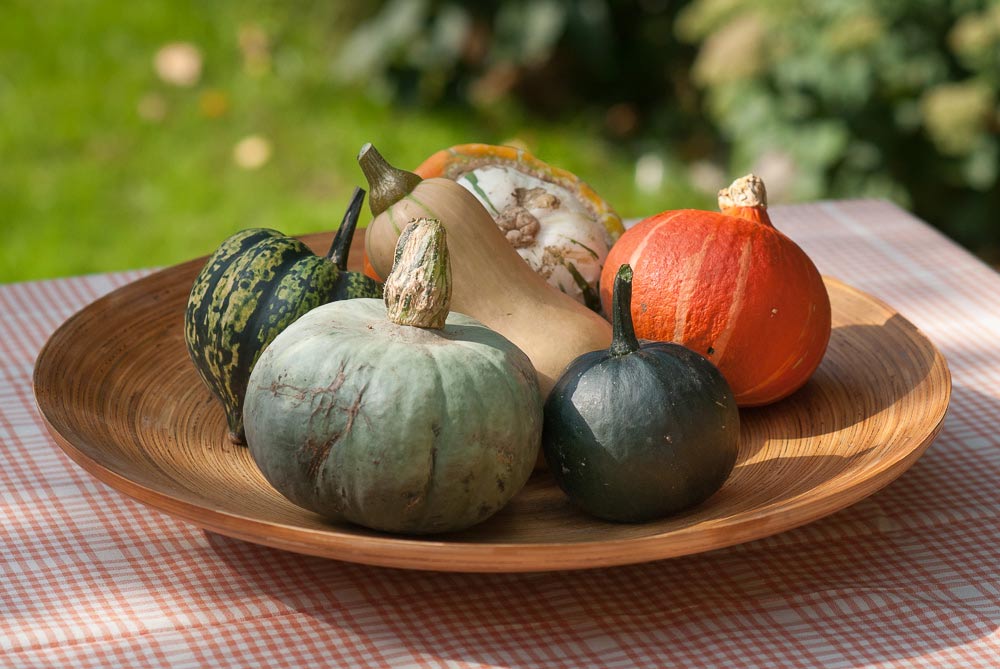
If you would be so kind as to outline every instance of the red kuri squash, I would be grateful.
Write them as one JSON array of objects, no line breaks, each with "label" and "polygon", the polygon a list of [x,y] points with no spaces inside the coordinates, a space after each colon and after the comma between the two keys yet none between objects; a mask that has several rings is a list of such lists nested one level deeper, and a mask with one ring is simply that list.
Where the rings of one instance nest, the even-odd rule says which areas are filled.
[{"label": "red kuri squash", "polygon": [[801,388],[818,366],[827,348],[831,329],[830,303],[826,288],[814,264],[799,246],[772,226],[766,208],[766,193],[763,182],[752,174],[737,180],[718,195],[722,213],[694,210],[667,211],[644,220],[626,232],[610,251],[600,283],[605,312],[610,313],[615,268],[628,262],[634,269],[632,312],[636,336],[645,339],[676,342],[693,349],[715,363],[729,383],[740,406],[758,406],[776,401]]}]

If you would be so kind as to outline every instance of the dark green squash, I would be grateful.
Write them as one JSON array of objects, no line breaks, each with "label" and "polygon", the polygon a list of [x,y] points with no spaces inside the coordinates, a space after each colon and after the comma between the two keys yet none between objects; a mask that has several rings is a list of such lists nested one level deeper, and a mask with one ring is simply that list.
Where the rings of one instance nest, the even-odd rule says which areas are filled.
[{"label": "dark green squash", "polygon": [[702,356],[677,344],[636,340],[631,317],[632,268],[622,264],[616,277],[613,295],[613,340],[610,349],[584,354],[571,363],[556,384],[544,407],[543,449],[549,468],[558,484],[579,507],[598,518],[623,522],[638,522],[660,518],[703,502],[720,488],[733,469],[738,451],[739,415],[732,392],[718,369]]},{"label": "dark green squash", "polygon": [[185,338],[189,353],[202,379],[224,407],[231,440],[235,443],[245,443],[242,410],[249,375],[261,352],[278,334],[299,317],[317,306],[333,301],[363,297],[382,297],[382,285],[359,273],[346,271],[347,257],[365,194],[364,190],[357,188],[326,257],[317,256],[302,242],[272,229],[257,228],[240,231],[224,241],[210,258],[194,282],[185,313]]}]

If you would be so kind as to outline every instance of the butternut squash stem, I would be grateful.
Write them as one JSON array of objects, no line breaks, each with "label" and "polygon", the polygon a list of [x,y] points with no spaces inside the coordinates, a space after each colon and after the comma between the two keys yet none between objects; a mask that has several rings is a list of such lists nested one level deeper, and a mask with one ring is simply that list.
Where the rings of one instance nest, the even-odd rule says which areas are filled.
[{"label": "butternut squash stem", "polygon": [[340,271],[346,271],[349,251],[359,217],[366,191],[360,187],[356,187],[353,192],[351,200],[333,240],[327,256]]},{"label": "butternut squash stem", "polygon": [[629,354],[639,350],[640,346],[635,334],[631,312],[631,303],[633,271],[629,264],[622,264],[618,270],[613,288],[612,306],[613,322],[613,335],[609,353],[616,357]]},{"label": "butternut squash stem", "polygon": [[358,161],[370,188],[369,205],[373,216],[377,216],[410,193],[423,180],[418,175],[394,167],[388,163],[371,143],[366,143],[361,149],[358,156]]},{"label": "butternut squash stem", "polygon": [[422,219],[413,220],[402,232],[397,243],[393,267],[385,283],[384,298],[389,320],[395,324],[431,329],[442,329],[449,313],[452,288],[452,280],[445,228],[437,219]]}]

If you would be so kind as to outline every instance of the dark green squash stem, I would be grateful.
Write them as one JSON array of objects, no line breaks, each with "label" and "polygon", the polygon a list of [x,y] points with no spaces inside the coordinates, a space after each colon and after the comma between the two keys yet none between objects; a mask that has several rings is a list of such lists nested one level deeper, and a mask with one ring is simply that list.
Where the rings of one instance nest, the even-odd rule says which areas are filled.
[{"label": "dark green squash stem", "polygon": [[366,143],[361,149],[358,156],[358,161],[370,188],[369,204],[372,214],[377,216],[410,193],[423,179],[417,175],[394,167],[386,161],[371,143]]},{"label": "dark green squash stem", "polygon": [[609,352],[613,356],[623,356],[639,350],[640,346],[635,334],[631,312],[631,303],[633,271],[629,264],[622,264],[618,270],[613,288],[612,306],[613,336]]},{"label": "dark green squash stem", "polygon": [[359,187],[355,187],[352,198],[334,238],[327,256],[340,271],[346,271],[349,252],[365,195],[365,190]]}]

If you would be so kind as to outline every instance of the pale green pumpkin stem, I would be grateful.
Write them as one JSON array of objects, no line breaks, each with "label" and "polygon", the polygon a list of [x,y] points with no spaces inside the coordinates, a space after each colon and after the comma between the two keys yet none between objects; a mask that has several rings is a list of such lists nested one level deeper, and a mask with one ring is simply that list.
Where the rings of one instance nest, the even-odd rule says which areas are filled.
[{"label": "pale green pumpkin stem", "polygon": [[341,224],[336,233],[327,256],[340,271],[346,271],[349,252],[365,195],[365,191],[357,186],[353,193],[352,198],[342,220]]},{"label": "pale green pumpkin stem", "polygon": [[614,282],[612,303],[613,337],[609,352],[612,356],[623,356],[639,350],[640,345],[634,331],[631,309],[631,303],[633,271],[630,265],[624,263],[619,269]]},{"label": "pale green pumpkin stem", "polygon": [[439,220],[422,218],[413,220],[402,232],[396,246],[393,267],[385,283],[384,298],[389,320],[396,324],[432,329],[442,329],[449,312],[452,286],[450,261],[447,246],[445,229]]},{"label": "pale green pumpkin stem", "polygon": [[361,149],[358,156],[358,161],[368,183],[370,191],[369,204],[372,214],[377,216],[410,193],[422,180],[418,175],[394,167],[388,163],[371,143],[366,143]]}]

